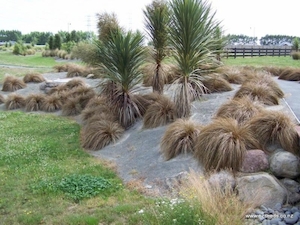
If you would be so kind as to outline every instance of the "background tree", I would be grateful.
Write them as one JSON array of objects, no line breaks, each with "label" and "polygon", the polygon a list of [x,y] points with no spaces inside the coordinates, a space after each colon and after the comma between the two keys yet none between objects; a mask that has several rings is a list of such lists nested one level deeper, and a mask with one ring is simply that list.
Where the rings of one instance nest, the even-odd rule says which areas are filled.
[{"label": "background tree", "polygon": [[171,3],[171,26],[170,24],[171,43],[174,50],[174,59],[176,62],[181,76],[174,82],[177,84],[175,96],[175,101],[178,117],[190,117],[191,101],[200,97],[203,92],[203,85],[201,81],[201,76],[199,73],[199,66],[210,56],[211,50],[215,48],[216,41],[213,37],[216,28],[218,27],[219,23],[215,21],[214,16],[215,14],[211,12],[211,5],[205,1],[199,0],[173,0]]},{"label": "background tree", "polygon": [[62,41],[61,40],[61,36],[59,34],[55,34],[54,39],[54,47],[53,45],[54,49],[61,49]]},{"label": "background tree", "polygon": [[292,42],[293,46],[293,50],[297,51],[298,53],[299,47],[299,37],[298,39],[297,37],[293,39],[293,44]]},{"label": "background tree", "polygon": [[54,50],[55,49],[54,46],[54,40],[53,36],[50,36],[49,38],[48,45],[49,43],[49,48],[50,50]]},{"label": "background tree", "polygon": [[227,40],[227,44],[230,45],[241,45],[252,44],[256,43],[258,38],[256,37],[252,37],[245,35],[239,34],[241,35],[229,34],[228,34],[226,38]]},{"label": "background tree", "polygon": [[151,55],[155,62],[155,70],[153,76],[152,86],[154,92],[162,93],[164,85],[164,79],[162,75],[163,71],[162,70],[162,62],[166,55],[166,51],[168,44],[168,28],[170,20],[169,10],[168,6],[166,2],[161,0],[155,0],[150,4],[148,5],[144,11],[145,20],[145,24],[146,30],[151,40],[154,49]]},{"label": "background tree", "polygon": [[266,35],[260,39],[260,44],[263,45],[278,45],[287,44],[292,45],[293,39],[294,41],[295,36],[279,35]]},{"label": "background tree", "polygon": [[113,32],[118,32],[121,28],[119,25],[116,14],[112,13],[112,14],[107,13],[103,13],[101,14],[97,14],[98,20],[97,26],[98,30],[98,36],[99,40],[103,41],[110,37],[110,33]]}]

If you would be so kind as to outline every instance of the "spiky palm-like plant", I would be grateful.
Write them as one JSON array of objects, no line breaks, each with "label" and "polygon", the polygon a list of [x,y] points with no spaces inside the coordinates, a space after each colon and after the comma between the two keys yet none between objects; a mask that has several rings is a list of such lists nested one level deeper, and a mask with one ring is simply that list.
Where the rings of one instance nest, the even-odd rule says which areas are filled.
[{"label": "spiky palm-like plant", "polygon": [[144,11],[145,21],[145,26],[148,34],[152,42],[153,46],[153,51],[151,55],[155,62],[155,67],[152,82],[152,87],[154,92],[162,93],[164,85],[164,76],[162,76],[163,71],[162,68],[162,62],[166,55],[166,50],[168,43],[168,28],[170,19],[169,10],[168,6],[166,2],[161,0],[155,0],[150,4],[148,5]]},{"label": "spiky palm-like plant", "polygon": [[206,1],[198,0],[175,0],[170,3],[172,12],[170,29],[171,43],[174,50],[174,59],[178,65],[181,76],[176,82],[178,84],[177,91],[175,95],[175,102],[178,114],[178,117],[189,117],[191,108],[191,100],[199,98],[203,90],[203,85],[200,78],[199,70],[197,70],[202,62],[207,59],[211,52],[216,46],[216,41],[213,37],[216,28],[218,27],[219,23],[215,21],[214,16],[215,14],[211,12],[211,6]]},{"label": "spiky palm-like plant", "polygon": [[111,100],[112,108],[118,115],[120,124],[125,128],[129,127],[136,121],[136,117],[140,117],[141,115],[137,98],[134,98],[134,93],[136,90],[136,85],[139,84],[142,78],[142,74],[140,70],[140,67],[144,61],[145,53],[143,45],[143,36],[138,32],[135,33],[131,32],[124,33],[119,30],[116,32],[112,33],[110,38],[103,42],[97,42],[99,65],[104,71],[103,77],[107,78],[100,82],[101,87],[108,85],[112,87],[111,91],[106,90],[104,94]]}]

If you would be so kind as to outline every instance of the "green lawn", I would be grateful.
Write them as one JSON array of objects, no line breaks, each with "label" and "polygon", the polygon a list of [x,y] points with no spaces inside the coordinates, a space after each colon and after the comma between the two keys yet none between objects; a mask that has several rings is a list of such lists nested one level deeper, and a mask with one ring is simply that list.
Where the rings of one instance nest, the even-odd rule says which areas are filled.
[{"label": "green lawn", "polygon": [[227,59],[223,57],[222,61],[225,65],[230,66],[250,66],[261,67],[265,66],[284,67],[296,67],[300,68],[300,60],[293,60],[292,57],[287,56],[285,57],[279,57],[265,56],[263,57],[248,57],[244,58],[240,57],[234,58],[232,57]]}]

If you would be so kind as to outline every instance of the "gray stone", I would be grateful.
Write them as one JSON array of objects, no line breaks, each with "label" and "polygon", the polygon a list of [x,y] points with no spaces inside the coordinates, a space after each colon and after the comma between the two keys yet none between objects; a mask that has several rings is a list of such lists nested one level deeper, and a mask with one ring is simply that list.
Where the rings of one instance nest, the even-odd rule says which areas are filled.
[{"label": "gray stone", "polygon": [[248,203],[253,203],[262,204],[267,207],[272,208],[278,203],[282,204],[286,202],[287,195],[287,191],[284,186],[282,186],[278,180],[273,176],[267,173],[255,173],[257,174],[245,175],[237,178],[237,189],[241,200],[242,200]]},{"label": "gray stone", "polygon": [[271,225],[271,224],[270,220],[263,220],[262,225]]},{"label": "gray stone", "polygon": [[283,221],[281,221],[277,223],[279,224],[277,225],[285,225],[287,224]]},{"label": "gray stone", "polygon": [[234,189],[236,185],[236,181],[232,173],[226,170],[221,170],[221,171],[211,174],[208,179],[209,182],[212,186],[213,187],[219,188],[221,190],[226,190],[229,188]]},{"label": "gray stone", "polygon": [[285,178],[280,180],[280,182],[284,185],[288,192],[288,203],[290,204],[294,204],[300,201],[300,184],[294,180],[287,178]]},{"label": "gray stone", "polygon": [[284,222],[287,224],[294,224],[298,221],[299,217],[299,216],[296,212],[295,214],[291,214],[290,217],[288,217],[284,218]]},{"label": "gray stone", "polygon": [[274,210],[281,210],[282,206],[282,204],[280,203],[276,203],[274,207]]},{"label": "gray stone", "polygon": [[271,224],[274,225],[279,225],[277,224],[283,220],[280,218],[272,218],[270,221]]},{"label": "gray stone", "polygon": [[295,212],[299,211],[297,207],[295,207],[295,206],[291,208],[291,212],[293,213],[297,213]]},{"label": "gray stone", "polygon": [[291,153],[286,151],[287,152],[281,152],[281,151],[273,154],[270,158],[270,169],[273,174],[278,177],[289,178],[293,179],[294,178],[298,177],[300,174],[300,164],[299,157],[298,157]]},{"label": "gray stone", "polygon": [[261,150],[248,150],[245,155],[240,171],[242,172],[249,173],[253,173],[263,171],[267,171],[265,170],[269,169],[269,164],[267,155]]},{"label": "gray stone", "polygon": [[88,79],[91,79],[95,77],[95,75],[93,74],[89,74],[85,77]]}]

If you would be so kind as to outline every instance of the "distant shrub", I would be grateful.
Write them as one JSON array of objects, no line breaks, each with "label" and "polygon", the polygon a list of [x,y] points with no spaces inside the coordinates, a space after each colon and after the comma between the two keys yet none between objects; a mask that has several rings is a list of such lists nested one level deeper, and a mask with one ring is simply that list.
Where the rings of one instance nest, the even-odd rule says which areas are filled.
[{"label": "distant shrub", "polygon": [[300,52],[292,52],[291,55],[294,60],[299,60],[300,58]]},{"label": "distant shrub", "polygon": [[81,42],[74,46],[71,52],[72,57],[79,59],[80,59],[85,63],[89,65],[95,65],[97,61],[97,50],[96,46],[90,43],[85,42]]},{"label": "distant shrub", "polygon": [[18,55],[26,55],[26,47],[22,44],[24,43],[16,43],[14,46],[13,50],[13,54]]}]

